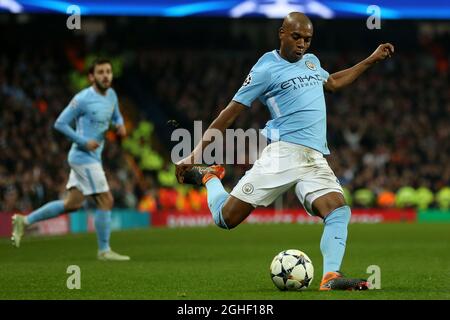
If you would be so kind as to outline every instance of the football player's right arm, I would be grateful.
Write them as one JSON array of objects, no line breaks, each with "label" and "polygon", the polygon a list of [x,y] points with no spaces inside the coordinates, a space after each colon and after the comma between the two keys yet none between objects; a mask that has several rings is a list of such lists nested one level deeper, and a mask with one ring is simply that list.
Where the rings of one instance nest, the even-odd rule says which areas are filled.
[{"label": "football player's right arm", "polygon": [[219,130],[223,134],[228,127],[232,124],[240,113],[248,107],[232,100],[227,106],[226,108],[222,110],[218,117],[213,121],[204,134],[201,140],[189,156],[183,159],[176,164],[176,175],[179,182],[182,181],[182,177],[183,173],[191,167],[201,159],[204,148],[213,141],[214,131]]},{"label": "football player's right arm", "polygon": [[223,134],[227,128],[229,128],[241,112],[247,108],[246,106],[238,102],[231,100],[226,108],[221,111],[217,118],[213,121],[204,134],[201,141],[195,148],[189,157],[192,161],[189,163],[194,163],[193,159],[201,159],[201,154],[206,146],[213,141],[214,134],[214,130],[219,130]]},{"label": "football player's right arm", "polygon": [[80,146],[90,151],[96,149],[99,145],[95,140],[89,140],[82,136],[76,133],[76,131],[71,127],[71,123],[78,117],[81,115],[81,107],[75,97],[67,107],[63,111],[59,116],[56,121],[54,125],[55,129],[62,133],[72,141],[76,143]]},{"label": "football player's right arm", "polygon": [[270,76],[267,71],[258,69],[254,67],[236,94],[227,106],[211,124],[203,136],[202,139],[194,149],[190,155],[176,164],[176,175],[179,182],[183,173],[194,164],[198,163],[202,158],[202,153],[205,147],[212,142],[214,135],[214,131],[218,130],[223,134],[227,128],[231,126],[231,125],[242,111],[250,107],[252,102],[262,94],[266,90]]}]

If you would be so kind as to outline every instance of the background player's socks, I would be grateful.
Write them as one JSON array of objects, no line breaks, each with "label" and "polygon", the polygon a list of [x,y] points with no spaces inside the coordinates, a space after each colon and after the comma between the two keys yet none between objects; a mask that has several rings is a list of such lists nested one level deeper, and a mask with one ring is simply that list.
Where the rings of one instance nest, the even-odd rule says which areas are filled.
[{"label": "background player's socks", "polygon": [[208,206],[212,214],[215,224],[221,228],[228,229],[228,228],[222,216],[222,210],[223,206],[229,195],[224,189],[220,179],[215,177],[208,180],[205,185],[207,189],[207,194]]},{"label": "background player's socks", "polygon": [[320,245],[321,250],[323,257],[323,272],[324,276],[328,272],[332,272],[339,271],[340,269],[345,250],[347,235],[347,227],[350,220],[351,214],[350,208],[347,205],[333,210],[324,220],[325,225]]},{"label": "background player's socks", "polygon": [[39,221],[49,219],[57,216],[63,213],[64,211],[64,202],[63,200],[59,200],[57,201],[53,201],[46,204],[38,209],[34,211],[25,218],[25,224],[28,225],[32,224]]},{"label": "background player's socks", "polygon": [[110,238],[111,228],[111,210],[107,210],[109,211],[97,209],[95,213],[95,227],[97,235],[98,247],[100,252],[110,250],[109,242]]}]

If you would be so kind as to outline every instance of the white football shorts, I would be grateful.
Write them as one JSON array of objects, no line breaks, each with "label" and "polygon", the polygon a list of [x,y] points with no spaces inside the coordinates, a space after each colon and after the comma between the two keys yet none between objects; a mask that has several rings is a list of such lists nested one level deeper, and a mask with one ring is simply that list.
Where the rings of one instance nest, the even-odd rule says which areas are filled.
[{"label": "white football shorts", "polygon": [[338,192],[343,194],[343,190],[337,178],[332,170],[329,166],[327,161],[321,153],[313,149],[300,145],[282,141],[278,141],[272,143],[265,147],[260,157],[254,164],[252,168],[248,170],[231,192],[231,195],[254,206],[268,206],[282,194],[295,185],[295,193],[305,209],[310,215],[314,215],[312,208],[312,203],[319,197],[331,192]]},{"label": "white football shorts", "polygon": [[100,163],[93,163],[82,165],[70,164],[71,169],[68,182],[65,189],[69,189],[74,187],[81,191],[85,196],[95,194],[107,192],[109,191],[109,186],[107,182],[106,176],[102,166]]}]

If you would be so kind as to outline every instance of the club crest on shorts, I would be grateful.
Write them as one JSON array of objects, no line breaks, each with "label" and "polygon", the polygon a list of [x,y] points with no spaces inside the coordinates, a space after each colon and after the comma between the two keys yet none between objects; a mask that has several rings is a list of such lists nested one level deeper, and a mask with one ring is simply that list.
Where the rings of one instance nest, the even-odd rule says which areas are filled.
[{"label": "club crest on shorts", "polygon": [[306,61],[305,64],[310,70],[316,71],[317,69],[316,65],[310,61]]},{"label": "club crest on shorts", "polygon": [[244,86],[244,87],[250,84],[252,80],[251,74],[248,74],[248,75],[244,81],[242,86]]},{"label": "club crest on shorts", "polygon": [[245,183],[247,184],[243,185],[242,190],[244,194],[249,194],[253,193],[254,189],[254,186],[250,183]]}]

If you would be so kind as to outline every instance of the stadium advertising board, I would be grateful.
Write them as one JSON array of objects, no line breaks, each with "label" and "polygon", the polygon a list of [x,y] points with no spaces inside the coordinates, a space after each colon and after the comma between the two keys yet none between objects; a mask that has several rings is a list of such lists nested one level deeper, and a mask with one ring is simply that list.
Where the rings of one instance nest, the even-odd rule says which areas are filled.
[{"label": "stadium advertising board", "polygon": [[[113,209],[112,214],[112,221],[111,226],[112,230],[121,230],[137,228],[144,228],[150,226],[150,214],[127,209]],[[95,231],[94,218],[94,212],[81,210],[77,212],[70,215],[70,229],[72,233],[92,232]]]},{"label": "stadium advertising board", "polygon": [[431,209],[427,210],[419,210],[418,215],[418,221],[420,222],[429,223],[450,222],[450,211],[444,211],[436,209]]},{"label": "stadium advertising board", "polygon": [[[113,213],[112,230],[120,230],[136,228],[144,228],[152,226],[163,227],[189,227],[214,225],[210,213],[206,211],[196,212],[187,212],[163,211],[152,213],[143,213],[132,210],[125,210],[115,209]],[[450,211],[436,210],[421,210],[417,213],[415,209],[380,209],[370,208],[368,209],[352,209],[351,223],[371,223],[402,222],[439,223],[450,222]],[[30,231],[33,235],[58,235],[70,233],[94,232],[94,215],[85,211],[80,211],[69,215],[63,215],[51,220],[40,222]],[[308,216],[304,210],[288,210],[276,211],[272,209],[256,209],[244,222],[251,224],[280,223],[314,224],[322,223],[320,218]],[[12,213],[0,213],[0,237],[9,237],[11,233],[11,221]]]},{"label": "stadium advertising board", "polygon": [[[286,210],[276,211],[272,209],[257,209],[246,219],[245,223],[255,224],[274,223],[290,223],[307,224],[322,223],[321,219],[317,217],[311,217],[303,210]],[[353,209],[352,214],[351,223],[373,223],[396,222],[414,222],[418,219],[415,209],[370,209]],[[213,221],[209,212],[183,212],[183,213],[168,211],[162,211],[152,215],[152,225],[157,226],[179,227],[200,226],[212,225]]]},{"label": "stadium advertising board", "polygon": [[[94,212],[87,212],[82,210],[68,215],[61,215],[52,219],[38,222],[29,229],[28,233],[32,235],[60,235],[70,233],[76,233],[91,232],[95,231],[94,220]],[[137,228],[149,228],[151,221],[149,213],[144,213],[133,210],[121,209],[114,209],[112,212],[112,230],[121,230]],[[0,237],[11,237],[11,220],[13,213],[4,213],[0,212]]]}]

